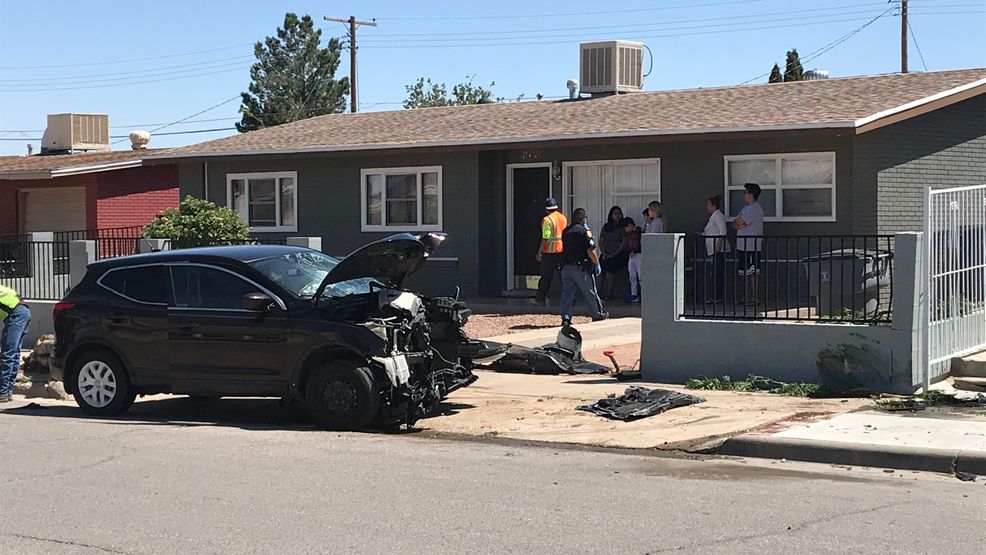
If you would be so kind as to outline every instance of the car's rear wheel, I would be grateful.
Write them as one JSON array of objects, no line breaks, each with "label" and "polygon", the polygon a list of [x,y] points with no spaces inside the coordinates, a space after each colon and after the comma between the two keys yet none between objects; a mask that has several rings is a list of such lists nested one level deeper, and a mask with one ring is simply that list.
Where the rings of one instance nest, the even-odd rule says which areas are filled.
[{"label": "car's rear wheel", "polygon": [[353,363],[339,361],[325,364],[314,370],[307,383],[305,391],[305,400],[308,411],[319,426],[332,430],[360,430],[368,427],[378,414],[381,404],[379,390],[375,379],[369,369]]},{"label": "car's rear wheel", "polygon": [[73,394],[77,403],[85,413],[95,416],[116,416],[126,411],[134,402],[135,392],[123,363],[113,353],[100,349],[88,351],[77,358],[72,374],[73,380]]}]

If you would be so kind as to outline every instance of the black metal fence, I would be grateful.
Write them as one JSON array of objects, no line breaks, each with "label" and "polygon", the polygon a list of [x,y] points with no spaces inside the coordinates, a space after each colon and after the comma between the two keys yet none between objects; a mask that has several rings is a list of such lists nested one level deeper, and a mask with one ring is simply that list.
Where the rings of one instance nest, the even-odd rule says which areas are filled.
[{"label": "black metal fence", "polygon": [[681,239],[685,260],[685,298],[680,317],[691,318],[745,320],[831,321],[836,322],[878,324],[891,322],[894,236],[769,236],[750,238],[712,237],[689,235]]},{"label": "black metal fence", "polygon": [[103,259],[136,254],[139,250],[139,243],[142,237],[143,227],[139,226],[82,230],[59,232],[55,232],[54,237],[56,241],[90,240],[95,242],[97,246],[97,259]]},{"label": "black metal fence", "polygon": [[14,241],[0,240],[0,282],[17,290],[20,296],[27,299],[46,299],[59,300],[69,287],[69,255],[68,242],[50,241]]}]

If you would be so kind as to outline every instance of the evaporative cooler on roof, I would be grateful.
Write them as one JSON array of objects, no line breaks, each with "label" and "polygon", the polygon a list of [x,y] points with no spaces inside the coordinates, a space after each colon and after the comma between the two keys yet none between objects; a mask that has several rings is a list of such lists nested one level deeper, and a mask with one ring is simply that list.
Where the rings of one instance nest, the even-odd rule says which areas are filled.
[{"label": "evaporative cooler on roof", "polygon": [[581,43],[580,48],[580,88],[582,93],[599,94],[609,94],[627,92],[640,92],[643,88],[643,43],[615,40],[601,42]]}]

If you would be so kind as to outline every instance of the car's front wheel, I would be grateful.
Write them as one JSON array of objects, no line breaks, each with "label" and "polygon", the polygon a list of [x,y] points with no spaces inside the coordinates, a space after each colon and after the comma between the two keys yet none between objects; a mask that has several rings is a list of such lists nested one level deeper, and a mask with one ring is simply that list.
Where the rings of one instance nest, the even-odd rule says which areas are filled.
[{"label": "car's front wheel", "polygon": [[123,363],[113,354],[100,348],[85,353],[77,358],[72,374],[73,380],[73,394],[77,403],[85,413],[95,416],[116,416],[126,411],[134,402],[135,392]]},{"label": "car's front wheel", "polygon": [[378,414],[381,404],[380,396],[377,384],[369,368],[346,362],[337,361],[325,364],[314,370],[307,382],[305,390],[305,400],[308,411],[319,426],[332,430],[358,430],[367,428]]}]

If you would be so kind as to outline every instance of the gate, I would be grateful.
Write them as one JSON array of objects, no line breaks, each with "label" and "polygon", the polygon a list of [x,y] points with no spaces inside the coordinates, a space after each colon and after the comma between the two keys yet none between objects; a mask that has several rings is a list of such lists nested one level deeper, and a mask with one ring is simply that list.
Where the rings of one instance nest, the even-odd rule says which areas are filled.
[{"label": "gate", "polygon": [[925,391],[932,382],[948,373],[951,359],[986,349],[986,183],[985,185],[942,189],[927,189],[925,197],[925,220],[924,224],[926,293],[925,314],[922,331]]}]

